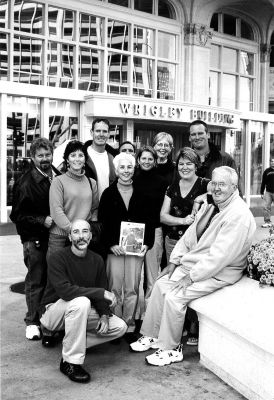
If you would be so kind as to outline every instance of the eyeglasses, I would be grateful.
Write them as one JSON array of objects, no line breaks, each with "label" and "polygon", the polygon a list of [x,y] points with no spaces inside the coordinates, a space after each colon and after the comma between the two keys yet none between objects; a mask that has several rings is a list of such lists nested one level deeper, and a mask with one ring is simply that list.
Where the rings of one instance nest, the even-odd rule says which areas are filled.
[{"label": "eyeglasses", "polygon": [[224,188],[229,185],[227,185],[227,184],[223,182],[219,182],[211,181],[210,183],[212,187],[216,188],[218,186],[220,188]]},{"label": "eyeglasses", "polygon": [[156,143],[155,147],[156,146],[157,146],[161,148],[170,148],[171,147],[170,144],[164,143],[166,144],[160,143]]}]

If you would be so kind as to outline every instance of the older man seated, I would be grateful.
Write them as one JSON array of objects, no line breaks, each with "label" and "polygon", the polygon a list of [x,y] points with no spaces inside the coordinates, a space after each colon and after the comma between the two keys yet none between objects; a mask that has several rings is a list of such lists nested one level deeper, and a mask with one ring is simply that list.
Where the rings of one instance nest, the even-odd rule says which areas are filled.
[{"label": "older man seated", "polygon": [[256,229],[256,223],[247,205],[241,198],[237,189],[238,178],[235,170],[226,166],[213,169],[211,185],[212,197],[208,196],[197,215],[195,221],[188,229],[184,235],[177,243],[170,257],[170,263],[163,271],[156,282],[153,289],[141,330],[143,336],[137,341],[130,345],[133,351],[144,351],[154,348],[159,350],[145,358],[150,365],[162,366],[183,360],[182,346],[180,342],[186,314],[187,304],[192,300],[206,295],[224,287],[233,284],[241,278],[246,264],[246,257],[251,244],[253,235]]},{"label": "older man seated", "polygon": [[103,261],[101,257],[87,248],[92,236],[88,222],[81,220],[76,220],[72,225],[69,237],[71,245],[52,254],[48,259],[48,283],[41,303],[43,307],[41,321],[42,331],[44,335],[42,343],[47,347],[52,347],[54,343],[51,333],[65,329],[65,335],[63,341],[62,358],[59,369],[72,380],[84,384],[90,380],[90,374],[80,366],[84,363],[86,348],[118,338],[125,333],[127,326],[123,320],[112,314],[110,308],[116,305],[116,298],[114,294],[106,290],[106,275]]}]

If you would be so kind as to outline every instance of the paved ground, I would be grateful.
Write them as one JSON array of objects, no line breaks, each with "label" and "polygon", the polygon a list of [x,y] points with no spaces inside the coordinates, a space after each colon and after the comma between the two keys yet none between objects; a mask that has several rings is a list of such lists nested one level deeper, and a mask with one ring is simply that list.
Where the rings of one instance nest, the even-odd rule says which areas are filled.
[{"label": "paved ground", "polygon": [[[11,284],[24,280],[25,268],[22,259],[22,247],[17,235],[0,236],[0,246],[1,258],[0,262],[1,310],[1,400],[35,399],[44,400],[83,400],[87,399],[136,400],[142,399],[161,400],[171,399],[176,400],[215,400],[219,399],[236,400],[244,398],[199,364],[199,354],[196,348],[185,346],[185,355],[184,362],[164,367],[148,367],[144,361],[144,354],[133,354],[128,351],[128,346],[123,340],[120,345],[106,344],[88,350],[86,359],[85,366],[92,376],[92,381],[86,385],[81,385],[70,381],[58,371],[61,352],[61,344],[52,349],[45,349],[41,346],[41,342],[32,342],[25,339],[25,328],[23,320],[26,309],[24,296],[10,291]],[[262,217],[256,218],[258,227],[254,241],[257,241],[267,236],[269,230],[258,228],[262,222]]]}]

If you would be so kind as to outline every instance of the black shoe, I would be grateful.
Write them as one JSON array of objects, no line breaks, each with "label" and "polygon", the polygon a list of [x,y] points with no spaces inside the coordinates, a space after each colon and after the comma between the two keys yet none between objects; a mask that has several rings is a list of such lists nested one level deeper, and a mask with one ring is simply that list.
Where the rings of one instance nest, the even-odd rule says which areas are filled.
[{"label": "black shoe", "polygon": [[89,373],[84,370],[81,365],[69,363],[61,359],[60,366],[60,371],[67,376],[71,380],[80,383],[85,383],[89,382],[91,378]]},{"label": "black shoe", "polygon": [[42,345],[47,348],[50,348],[55,347],[56,343],[56,340],[54,336],[43,335],[42,340]]}]

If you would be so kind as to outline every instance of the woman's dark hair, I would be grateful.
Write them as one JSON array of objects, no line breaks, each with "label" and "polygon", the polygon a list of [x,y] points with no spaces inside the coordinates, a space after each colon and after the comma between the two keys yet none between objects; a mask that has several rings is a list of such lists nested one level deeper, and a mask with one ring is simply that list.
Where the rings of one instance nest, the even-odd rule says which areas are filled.
[{"label": "woman's dark hair", "polygon": [[136,148],[134,144],[132,142],[128,141],[124,141],[119,145],[119,149],[118,149],[120,153],[120,151],[121,147],[126,144],[128,144],[132,146],[135,154],[136,150]]},{"label": "woman's dark hair", "polygon": [[185,158],[195,164],[196,168],[199,168],[201,163],[200,162],[199,156],[197,154],[192,148],[188,147],[184,147],[179,150],[176,160],[176,171],[178,171],[178,167],[179,161],[181,158]]},{"label": "woman's dark hair", "polygon": [[78,150],[83,152],[84,154],[84,144],[81,142],[77,140],[73,140],[69,142],[66,147],[63,155],[65,170],[67,170],[67,161],[70,154]]},{"label": "woman's dark hair", "polygon": [[143,146],[139,151],[137,154],[136,158],[137,162],[139,161],[144,151],[145,152],[150,152],[154,159],[156,165],[157,161],[157,159],[158,159],[156,151],[150,146],[146,145],[148,146]]}]

